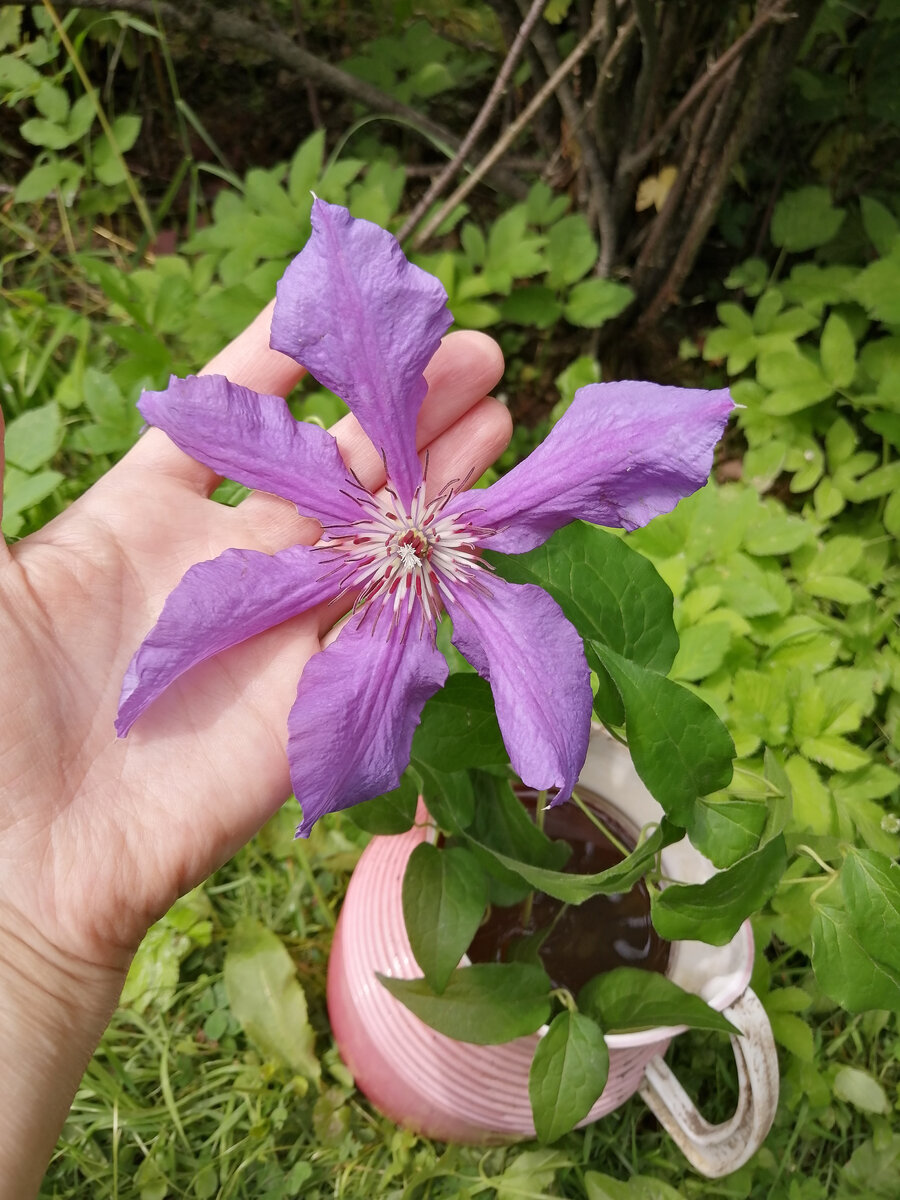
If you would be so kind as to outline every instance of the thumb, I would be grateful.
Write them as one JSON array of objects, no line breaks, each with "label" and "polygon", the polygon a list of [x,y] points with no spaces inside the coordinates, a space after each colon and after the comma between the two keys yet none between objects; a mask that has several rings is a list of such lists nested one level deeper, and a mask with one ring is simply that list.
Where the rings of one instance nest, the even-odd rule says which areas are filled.
[{"label": "thumb", "polygon": [[[3,483],[5,472],[5,458],[4,453],[5,429],[2,408],[0,408],[0,521],[2,521],[3,509]],[[4,554],[6,544],[4,539],[0,539],[3,549],[0,549],[0,555]]]}]

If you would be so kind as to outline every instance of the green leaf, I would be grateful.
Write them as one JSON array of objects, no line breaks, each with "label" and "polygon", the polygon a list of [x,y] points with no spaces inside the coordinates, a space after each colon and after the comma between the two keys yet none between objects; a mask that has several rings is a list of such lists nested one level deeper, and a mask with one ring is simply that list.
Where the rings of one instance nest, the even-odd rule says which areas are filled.
[{"label": "green leaf", "polygon": [[826,321],[820,341],[820,353],[824,375],[835,388],[846,388],[852,383],[856,370],[856,346],[854,337],[846,320],[837,313],[832,312]]},{"label": "green leaf", "polygon": [[34,167],[22,178],[16,187],[14,194],[14,203],[32,203],[46,198],[55,190],[59,189],[60,181],[66,173],[64,164],[55,159]]},{"label": "green leaf", "polygon": [[867,267],[846,285],[846,291],[865,308],[870,317],[890,323],[900,323],[900,243],[895,243],[890,253]]},{"label": "green leaf", "polygon": [[315,1081],[320,1077],[320,1068],[314,1052],[314,1032],[308,1021],[306,998],[299,982],[289,953],[277,935],[253,918],[244,917],[237,922],[230,935],[224,963],[224,985],[230,1009],[250,1039],[265,1056],[284,1063],[293,1071]]},{"label": "green leaf", "polygon": [[487,880],[476,858],[462,846],[442,850],[426,842],[418,845],[408,860],[402,887],[402,897],[405,926],[415,958],[432,990],[441,994],[469,945],[483,918],[488,898]]},{"label": "green leaf", "polygon": [[802,583],[802,589],[808,594],[844,604],[865,603],[870,597],[869,590],[856,580],[843,576],[810,574]]},{"label": "green leaf", "polygon": [[838,735],[805,738],[800,745],[800,749],[806,757],[822,763],[838,771],[852,771],[867,766],[870,761],[868,754],[857,746]]},{"label": "green leaf", "polygon": [[548,287],[558,289],[575,283],[588,273],[597,259],[598,247],[585,217],[580,213],[573,213],[563,218],[550,227],[546,252],[549,268],[546,280]]},{"label": "green leaf", "polygon": [[537,284],[514,289],[499,307],[504,320],[541,329],[554,325],[562,313],[562,306],[554,294],[549,288]]},{"label": "green leaf", "polygon": [[623,312],[634,299],[634,294],[629,287],[608,279],[592,278],[576,284],[569,293],[569,298],[564,309],[564,315],[571,324],[589,328],[596,328]]},{"label": "green leaf", "polygon": [[69,97],[64,89],[44,79],[36,92],[34,99],[35,105],[42,116],[58,124],[64,124],[67,120],[69,112]]},{"label": "green leaf", "polygon": [[771,236],[773,244],[791,252],[806,251],[825,244],[834,237],[844,220],[846,210],[834,208],[828,189],[821,187],[809,186],[785,194],[776,205],[771,222]]},{"label": "green leaf", "polygon": [[414,825],[418,801],[419,787],[417,782],[408,771],[403,776],[398,787],[390,792],[357,805],[347,811],[347,815],[362,830],[375,835],[393,835],[405,832]]},{"label": "green leaf", "polygon": [[833,387],[816,364],[799,351],[795,344],[788,350],[777,350],[760,356],[757,367],[757,375],[760,383],[771,392],[761,406],[765,412],[775,415],[789,415],[820,402],[832,393]]},{"label": "green leaf", "polygon": [[412,751],[414,757],[427,763],[436,771],[458,771],[466,768],[505,764],[508,757],[497,722],[490,685],[472,672],[451,675],[445,687],[429,700],[423,711],[421,723],[413,738]]},{"label": "green leaf", "polygon": [[731,780],[734,746],[728,731],[710,707],[694,693],[661,675],[626,659],[594,641],[593,648],[612,677],[624,701],[629,749],[638,774],[672,820],[683,827],[690,821],[695,803],[699,797],[726,787]]},{"label": "green leaf", "polygon": [[620,967],[592,978],[578,993],[578,1007],[598,1022],[608,1032],[628,1032],[658,1027],[686,1025],[691,1028],[713,1030],[734,1034],[741,1032],[721,1014],[696,995],[685,990],[664,975],[631,967]]},{"label": "green leaf", "polygon": [[7,461],[27,471],[33,471],[50,461],[58,450],[62,440],[62,427],[59,409],[55,402],[51,401],[44,405],[25,412],[10,423],[6,430],[5,452]]},{"label": "green leaf", "polygon": [[651,912],[653,923],[660,935],[669,940],[694,939],[720,946],[730,941],[746,918],[759,910],[774,893],[786,867],[787,862],[784,838],[779,834],[753,853],[701,884],[670,886],[651,898]]},{"label": "green leaf", "polygon": [[684,1200],[684,1194],[659,1178],[640,1175],[631,1175],[626,1182],[599,1172],[589,1171],[584,1175],[587,1200]]},{"label": "green leaf", "polygon": [[447,1036],[460,1041],[481,1045],[502,1043],[533,1033],[549,1020],[551,981],[542,969],[531,964],[513,963],[486,963],[460,968],[453,972],[443,993],[435,996],[424,979],[397,979],[378,974],[378,978],[391,994],[428,1025]]},{"label": "green leaf", "polygon": [[22,137],[31,144],[52,149],[61,149],[69,145],[74,139],[66,127],[41,117],[36,117],[25,121],[21,125],[19,131]]},{"label": "green leaf", "polygon": [[71,108],[67,124],[68,129],[72,142],[77,141],[87,133],[96,117],[96,110],[92,96],[88,94],[84,94],[77,99]]},{"label": "green leaf", "polygon": [[688,835],[693,845],[719,868],[727,868],[757,848],[766,822],[767,806],[757,801],[732,797],[722,801],[701,798],[694,807],[692,821],[688,828]]},{"label": "green leaf", "polygon": [[440,829],[447,833],[461,833],[473,819],[475,812],[475,797],[470,772],[435,771],[428,764],[413,756],[410,764],[421,780],[422,795],[431,815]]},{"label": "green leaf", "polygon": [[526,863],[471,838],[469,843],[490,854],[503,866],[537,889],[565,903],[579,904],[595,895],[627,892],[646,873],[661,850],[683,837],[683,830],[665,819],[635,850],[616,865],[594,875],[583,875],[558,871]]},{"label": "green leaf", "polygon": [[7,468],[3,483],[4,505],[4,530],[7,519],[36,505],[53,493],[64,479],[62,474],[54,470],[46,470],[30,475],[11,466]]},{"label": "green leaf", "polygon": [[880,256],[885,256],[890,252],[900,229],[897,220],[887,207],[873,197],[861,196],[860,202],[863,227],[866,234]]},{"label": "green leaf", "polygon": [[532,820],[520,798],[514,793],[507,779],[480,773],[475,775],[476,801],[473,821],[468,832],[481,849],[486,847],[533,866],[561,870],[570,856],[571,848],[565,841],[550,839]]},{"label": "green leaf", "polygon": [[814,540],[816,532],[811,524],[794,515],[782,512],[765,516],[748,529],[744,539],[744,546],[747,552],[755,556],[766,556],[787,554]]},{"label": "green leaf", "polygon": [[679,650],[671,669],[672,677],[677,680],[700,681],[719,669],[730,646],[732,638],[731,628],[724,621],[713,621],[691,626],[682,631]]},{"label": "green leaf", "polygon": [[[39,86],[42,79],[40,72],[31,64],[16,56],[9,54],[0,55],[0,88],[9,91],[22,91]],[[7,12],[6,6],[0,11],[0,15]]]},{"label": "green leaf", "polygon": [[811,953],[812,963],[819,985],[830,998],[850,1012],[859,1012],[877,1008],[900,1012],[900,969],[893,963],[884,961],[871,952],[868,925],[873,925],[872,913],[851,913],[839,907],[818,902],[815,906],[811,926],[812,948]]},{"label": "green leaf", "polygon": [[485,555],[502,578],[514,583],[533,583],[543,588],[558,602],[569,619],[584,637],[597,639],[621,655],[660,672],[668,671],[679,647],[672,615],[674,598],[651,562],[621,539],[595,526],[574,521],[536,549],[522,555]]},{"label": "green leaf", "polygon": [[891,1112],[892,1107],[885,1091],[881,1084],[867,1072],[856,1067],[846,1066],[840,1069],[835,1076],[833,1084],[834,1095],[864,1112],[886,1115]]},{"label": "green leaf", "polygon": [[609,1055],[602,1029],[589,1016],[568,1010],[558,1014],[538,1044],[529,1073],[529,1093],[537,1136],[542,1142],[551,1142],[568,1132],[589,1113],[605,1088],[609,1071]]}]

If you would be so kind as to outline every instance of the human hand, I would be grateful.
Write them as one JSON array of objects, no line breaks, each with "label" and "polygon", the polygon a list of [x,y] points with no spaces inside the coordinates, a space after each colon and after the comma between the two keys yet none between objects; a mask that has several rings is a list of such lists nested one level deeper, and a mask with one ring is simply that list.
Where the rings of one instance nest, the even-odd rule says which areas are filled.
[{"label": "human hand", "polygon": [[[234,546],[272,552],[290,544],[317,540],[319,526],[276,497],[256,493],[232,509],[207,500],[219,478],[180,451],[159,431],[151,428],[120,463],[57,519],[16,545],[0,548],[0,711],[0,867],[5,918],[80,962],[123,971],[147,927],[175,900],[223,862],[264,823],[290,792],[284,745],[286,720],[302,667],[335,619],[333,611],[313,610],[193,669],[152,707],[126,741],[116,739],[113,724],[125,667],[186,568]],[[461,333],[448,336],[427,371],[430,391],[419,420],[419,447],[430,447],[429,482],[436,490],[449,478],[484,470],[506,443],[510,423],[500,404],[483,398],[499,377],[503,362],[494,343],[481,334]],[[268,348],[269,309],[206,368],[263,392],[286,395],[301,372],[293,361]],[[382,462],[351,416],[333,430],[348,463],[368,487],[383,482]]]},{"label": "human hand", "polygon": [[[270,817],[290,792],[284,730],[301,670],[333,623],[335,610],[313,609],[189,671],[152,707],[126,741],[115,737],[114,721],[125,670],[133,653],[186,569],[233,546],[270,552],[319,538],[320,528],[283,500],[257,492],[232,509],[207,499],[219,481],[212,471],[183,454],[158,429],[150,429],[118,465],[53,522],[11,548],[0,542],[0,1009],[0,1200],[20,1200],[34,1193],[82,1073],[116,1003],[131,956],[152,921],[224,861]],[[430,453],[429,482],[436,491],[449,479],[484,470],[510,437],[508,413],[485,395],[499,379],[503,360],[494,342],[479,333],[447,336],[425,373],[430,387],[418,420],[418,446]],[[264,393],[287,395],[302,372],[292,360],[268,348],[271,306],[206,368]],[[345,460],[368,488],[384,482],[382,459],[351,416],[333,428]]]}]

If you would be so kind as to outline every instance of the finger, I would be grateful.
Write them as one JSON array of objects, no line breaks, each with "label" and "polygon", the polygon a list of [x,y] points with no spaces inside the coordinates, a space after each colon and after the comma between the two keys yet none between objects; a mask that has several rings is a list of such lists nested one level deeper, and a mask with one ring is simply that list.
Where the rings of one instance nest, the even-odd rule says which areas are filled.
[{"label": "finger", "polygon": [[[3,508],[3,482],[5,475],[5,468],[4,445],[5,434],[4,419],[2,411],[0,409],[0,522],[2,522]],[[10,554],[5,538],[0,533],[0,562],[4,561],[9,558]]]},{"label": "finger", "polygon": [[[209,362],[200,374],[220,374],[235,382],[263,393],[286,396],[304,374],[303,368],[291,359],[269,347],[270,326],[274,304],[273,300],[258,315],[247,328]],[[220,481],[220,477],[211,469],[178,449],[162,431],[152,428],[147,430],[123,461],[125,469],[141,469],[168,475],[200,494],[208,497]]]},{"label": "finger", "polygon": [[[417,444],[420,450],[427,449],[491,391],[500,379],[504,366],[502,353],[492,338],[474,331],[458,331],[445,337],[425,372],[428,390],[417,424]],[[238,505],[237,514],[253,523],[254,530],[272,550],[297,542],[314,540],[318,537],[319,525],[298,516],[293,505],[270,495],[255,493]],[[364,433],[355,417],[347,415],[330,429],[337,440],[344,460],[366,487],[374,492],[385,483],[384,465],[379,454]],[[429,464],[429,486],[443,482],[439,467],[432,458]]]}]

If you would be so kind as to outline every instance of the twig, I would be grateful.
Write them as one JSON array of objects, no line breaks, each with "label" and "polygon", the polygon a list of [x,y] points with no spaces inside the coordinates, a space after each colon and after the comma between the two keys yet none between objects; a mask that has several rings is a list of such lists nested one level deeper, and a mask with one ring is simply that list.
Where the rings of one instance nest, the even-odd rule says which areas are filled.
[{"label": "twig", "polygon": [[[568,79],[564,78],[559,84],[558,99],[571,133],[577,140],[590,186],[589,220],[595,218],[600,237],[601,248],[598,272],[603,277],[608,276],[615,258],[617,238],[617,231],[612,206],[610,183],[604,171],[595,139],[585,127],[586,108],[578,104]],[[541,24],[535,29],[533,41],[549,77],[560,64],[553,40],[545,26]],[[604,10],[603,16],[604,28],[608,15]]]},{"label": "twig", "polygon": [[639,149],[624,158],[620,168],[620,175],[631,175],[639,172],[672,134],[686,114],[708,88],[744,51],[749,43],[757,37],[772,20],[783,19],[792,15],[783,12],[791,0],[775,0],[773,6],[760,14],[753,23],[706,71],[693,85],[656,133]]},{"label": "twig", "polygon": [[[307,95],[310,115],[313,124],[316,129],[323,129],[324,125],[318,100],[318,96],[312,79],[306,75],[304,82]],[[302,0],[292,0],[292,6],[298,44],[302,50],[307,51],[307,45],[304,26],[304,17],[302,5]]]},{"label": "twig", "polygon": [[[468,195],[515,140],[536,113],[556,90],[559,84],[602,34],[605,24],[605,14],[595,20],[587,34],[578,43],[559,67],[536,94],[514,122],[508,127],[496,144],[443,204],[416,237],[413,245],[418,247],[432,234],[460,202]],[[607,62],[614,58],[620,45],[632,25],[628,22],[622,26],[616,39],[601,67],[601,71],[607,69]]]},{"label": "twig", "polygon": [[[236,43],[259,51],[301,75],[313,79],[323,87],[336,91],[359,101],[371,109],[405,121],[411,126],[441,141],[455,151],[461,141],[450,130],[378,88],[318,58],[276,29],[269,29],[233,10],[213,6],[202,0],[192,0],[179,6],[164,0],[54,0],[58,9],[66,11],[76,8],[106,12],[132,12],[153,21],[157,19],[169,28],[216,40]],[[491,183],[514,197],[522,197],[528,192],[521,179],[498,166],[491,171]]]},{"label": "twig", "polygon": [[401,243],[405,240],[438,197],[442,194],[447,184],[459,170],[490,119],[505,90],[530,35],[544,8],[546,0],[532,0],[531,6],[520,26],[496,79],[472,126],[460,145],[453,158],[448,162],[406,219],[397,236]]}]

